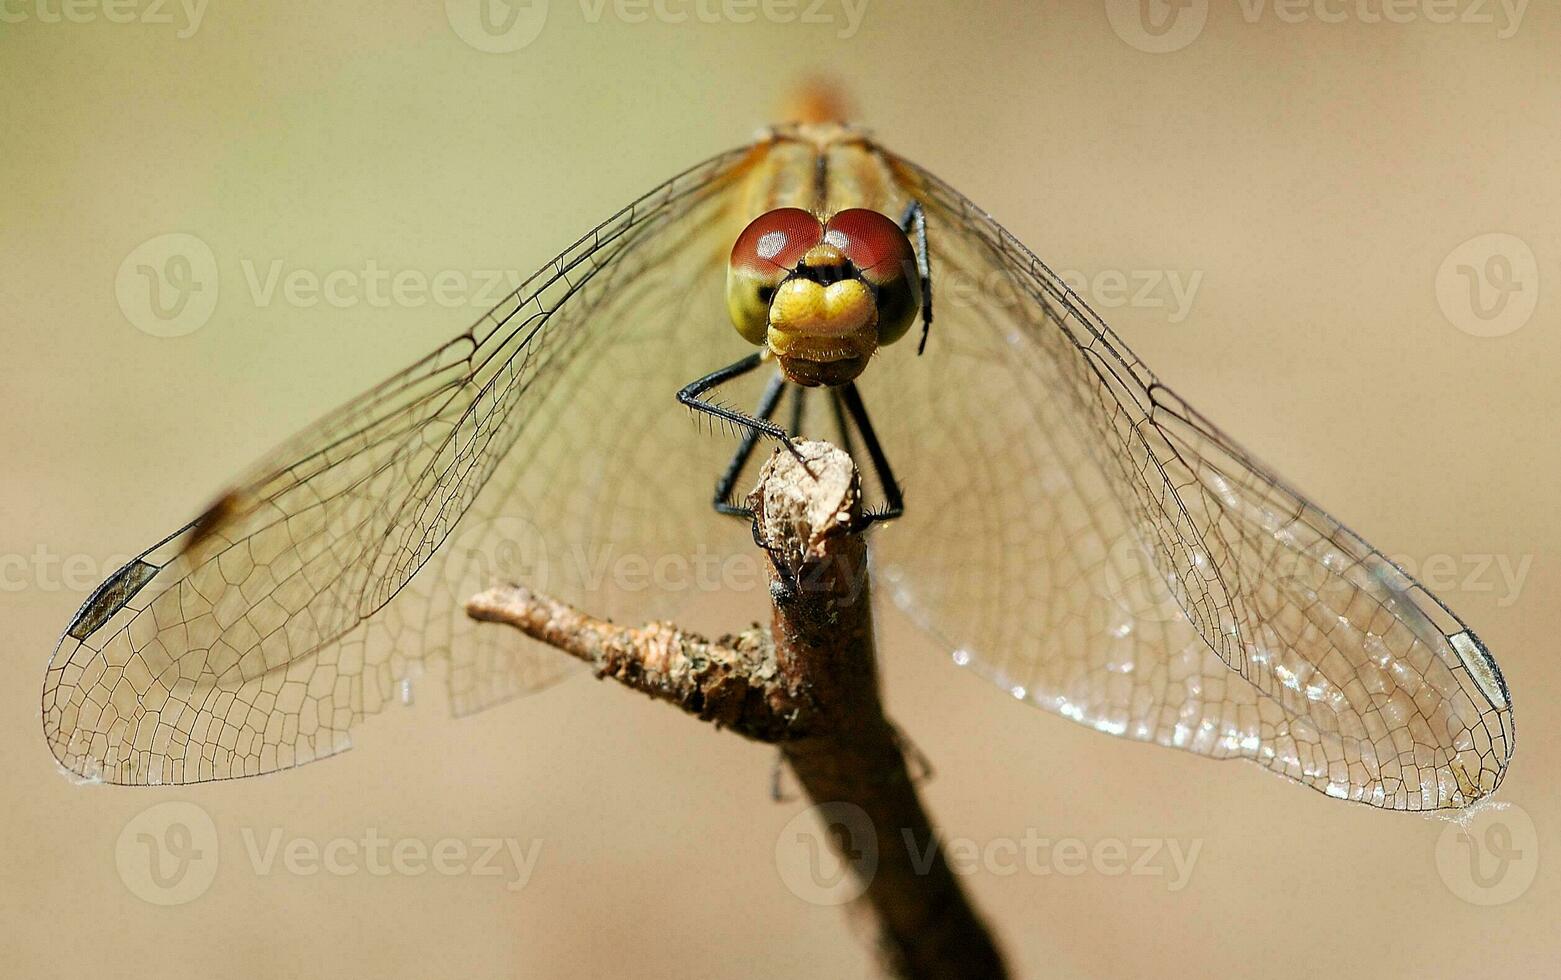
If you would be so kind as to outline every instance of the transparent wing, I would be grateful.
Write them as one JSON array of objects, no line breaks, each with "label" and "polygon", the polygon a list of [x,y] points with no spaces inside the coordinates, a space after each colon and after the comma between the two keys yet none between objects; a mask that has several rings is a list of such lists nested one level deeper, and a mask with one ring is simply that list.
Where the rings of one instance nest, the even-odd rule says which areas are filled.
[{"label": "transparent wing", "polygon": [[458,714],[477,710],[555,679],[567,661],[506,628],[474,625],[461,612],[466,597],[498,580],[525,581],[611,612],[652,589],[622,567],[703,547],[735,552],[748,533],[738,522],[712,520],[704,474],[717,471],[722,441],[700,438],[674,397],[680,385],[743,353],[721,307],[720,264],[736,232],[732,190],[752,151],[741,149],[713,158],[652,191],[585,236],[461,336],[293,438],[200,518],[121,569],[91,596],[69,625],[48,667],[43,694],[44,733],[59,762],[82,776],[118,783],[179,783],[257,774],[328,756],[345,748],[352,725],[381,707],[434,656],[447,657],[452,703]]},{"label": "transparent wing", "polygon": [[[711,514],[708,491],[732,443],[696,437],[671,395],[686,382],[747,352],[720,309],[720,263],[743,219],[730,194],[750,152],[738,150],[678,176],[599,227],[463,336],[296,438],[200,519],[116,573],[79,611],[52,659],[44,690],[44,728],[60,762],[83,775],[119,782],[185,782],[265,772],[339,752],[356,720],[379,709],[431,656],[447,657],[454,708],[473,712],[556,678],[562,661],[507,629],[470,623],[460,611],[465,597],[496,580],[522,580],[611,616],[689,615],[687,600],[749,590],[756,614],[767,599],[746,526]],[[936,274],[981,288],[941,292],[932,345],[924,359],[891,349],[862,385],[911,497],[908,516],[876,539],[876,554],[900,603],[966,662],[1017,695],[1104,730],[1221,757],[1248,757],[1331,794],[1402,809],[1460,805],[1495,789],[1511,751],[1511,713],[1501,675],[1479,641],[1433,597],[1353,535],[1266,472],[1159,384],[1092,313],[1006,232],[944,184],[902,162],[903,183],[929,206]]]},{"label": "transparent wing", "polygon": [[1503,776],[1514,738],[1510,702],[1500,670],[1476,636],[1429,592],[1344,526],[1280,481],[1162,384],[1067,286],[990,217],[938,179],[902,160],[896,163],[903,186],[927,207],[937,314],[925,357],[892,347],[864,376],[860,388],[907,493],[907,516],[874,538],[881,577],[903,609],[949,648],[955,661],[985,674],[1014,696],[1109,733],[1223,758],[1247,758],[1330,795],[1392,809],[1459,807],[1492,792]]}]

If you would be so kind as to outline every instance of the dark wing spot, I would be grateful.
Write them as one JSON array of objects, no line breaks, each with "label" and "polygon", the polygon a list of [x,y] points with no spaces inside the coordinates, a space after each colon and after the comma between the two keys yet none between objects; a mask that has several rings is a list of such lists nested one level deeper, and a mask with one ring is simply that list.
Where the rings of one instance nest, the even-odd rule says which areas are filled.
[{"label": "dark wing spot", "polygon": [[227,522],[237,512],[237,499],[235,494],[230,492],[215,502],[198,518],[192,523],[192,535],[186,549],[193,551],[206,541],[213,531]]},{"label": "dark wing spot", "polygon": [[140,559],[136,559],[118,570],[95,591],[77,614],[68,630],[68,635],[80,641],[85,640],[131,600],[159,572],[159,567]]}]

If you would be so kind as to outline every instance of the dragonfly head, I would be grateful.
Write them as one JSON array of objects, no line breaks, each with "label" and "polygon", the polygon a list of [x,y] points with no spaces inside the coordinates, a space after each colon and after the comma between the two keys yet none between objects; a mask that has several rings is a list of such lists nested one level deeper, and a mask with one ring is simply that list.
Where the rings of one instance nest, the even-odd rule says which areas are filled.
[{"label": "dragonfly head", "polygon": [[800,208],[781,208],[759,216],[738,236],[728,265],[727,305],[736,330],[746,339],[773,352],[788,379],[805,386],[846,384],[861,373],[878,347],[904,337],[919,310],[921,285],[914,252],[904,231],[887,216],[868,209],[846,209],[824,219]]}]

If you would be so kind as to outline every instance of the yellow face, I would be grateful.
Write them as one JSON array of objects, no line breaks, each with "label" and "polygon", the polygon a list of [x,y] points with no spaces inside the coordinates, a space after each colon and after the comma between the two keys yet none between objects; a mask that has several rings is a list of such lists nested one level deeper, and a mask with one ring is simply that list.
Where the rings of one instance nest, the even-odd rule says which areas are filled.
[{"label": "yellow face", "polygon": [[845,209],[824,221],[802,209],[784,208],[768,212],[751,222],[735,243],[728,268],[727,294],[729,313],[738,332],[751,343],[771,349],[789,380],[807,386],[844,384],[860,374],[878,347],[904,337],[920,308],[921,284],[914,252],[903,230],[887,216],[867,209]]}]

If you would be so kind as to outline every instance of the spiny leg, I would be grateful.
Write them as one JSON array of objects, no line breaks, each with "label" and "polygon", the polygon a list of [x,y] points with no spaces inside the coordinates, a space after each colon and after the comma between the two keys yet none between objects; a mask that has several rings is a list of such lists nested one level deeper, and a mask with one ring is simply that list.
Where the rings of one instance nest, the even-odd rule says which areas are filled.
[{"label": "spiny leg", "polygon": [[918,200],[913,199],[907,206],[899,221],[902,230],[910,235],[914,229],[917,266],[922,286],[922,302],[921,307],[923,330],[917,349],[918,357],[924,352],[933,318],[933,299],[926,219],[923,207]]},{"label": "spiny leg", "polygon": [[[716,510],[723,514],[752,518],[752,512],[749,508],[732,503],[731,498],[734,486],[752,455],[760,435],[758,430],[750,428],[745,431],[739,445],[717,483],[713,502]],[[786,384],[784,376],[778,371],[769,383],[761,397],[754,416],[761,420],[768,421],[774,413]]]},{"label": "spiny leg", "polygon": [[[759,436],[768,436],[781,442],[802,464],[806,471],[807,466],[786,431],[767,418],[756,418],[745,413],[701,400],[699,396],[725,382],[750,372],[765,362],[765,354],[761,351],[690,383],[678,392],[678,401],[692,409],[747,428],[743,444],[750,453]],[[757,521],[753,521],[751,528],[754,542],[769,554],[773,565],[781,575],[783,588],[794,587],[782,556],[767,542],[763,540]],[[752,512],[745,508],[726,509],[721,505],[729,503],[718,488],[716,510],[752,518]],[[768,412],[772,413],[781,388],[773,383],[766,391],[766,399],[769,403]],[[740,464],[735,468],[740,472]]]},{"label": "spiny leg", "polygon": [[864,523],[892,520],[904,514],[903,497],[890,465],[883,451],[854,382],[850,382],[837,390],[837,395],[860,434],[885,497],[885,505],[882,510],[865,514]]},{"label": "spiny leg", "polygon": [[754,417],[740,411],[702,400],[699,396],[728,381],[753,371],[765,361],[764,352],[758,352],[692,382],[679,391],[677,395],[679,402],[697,411],[737,425],[757,434],[778,440],[795,455],[796,451],[786,431],[771,421]]}]

